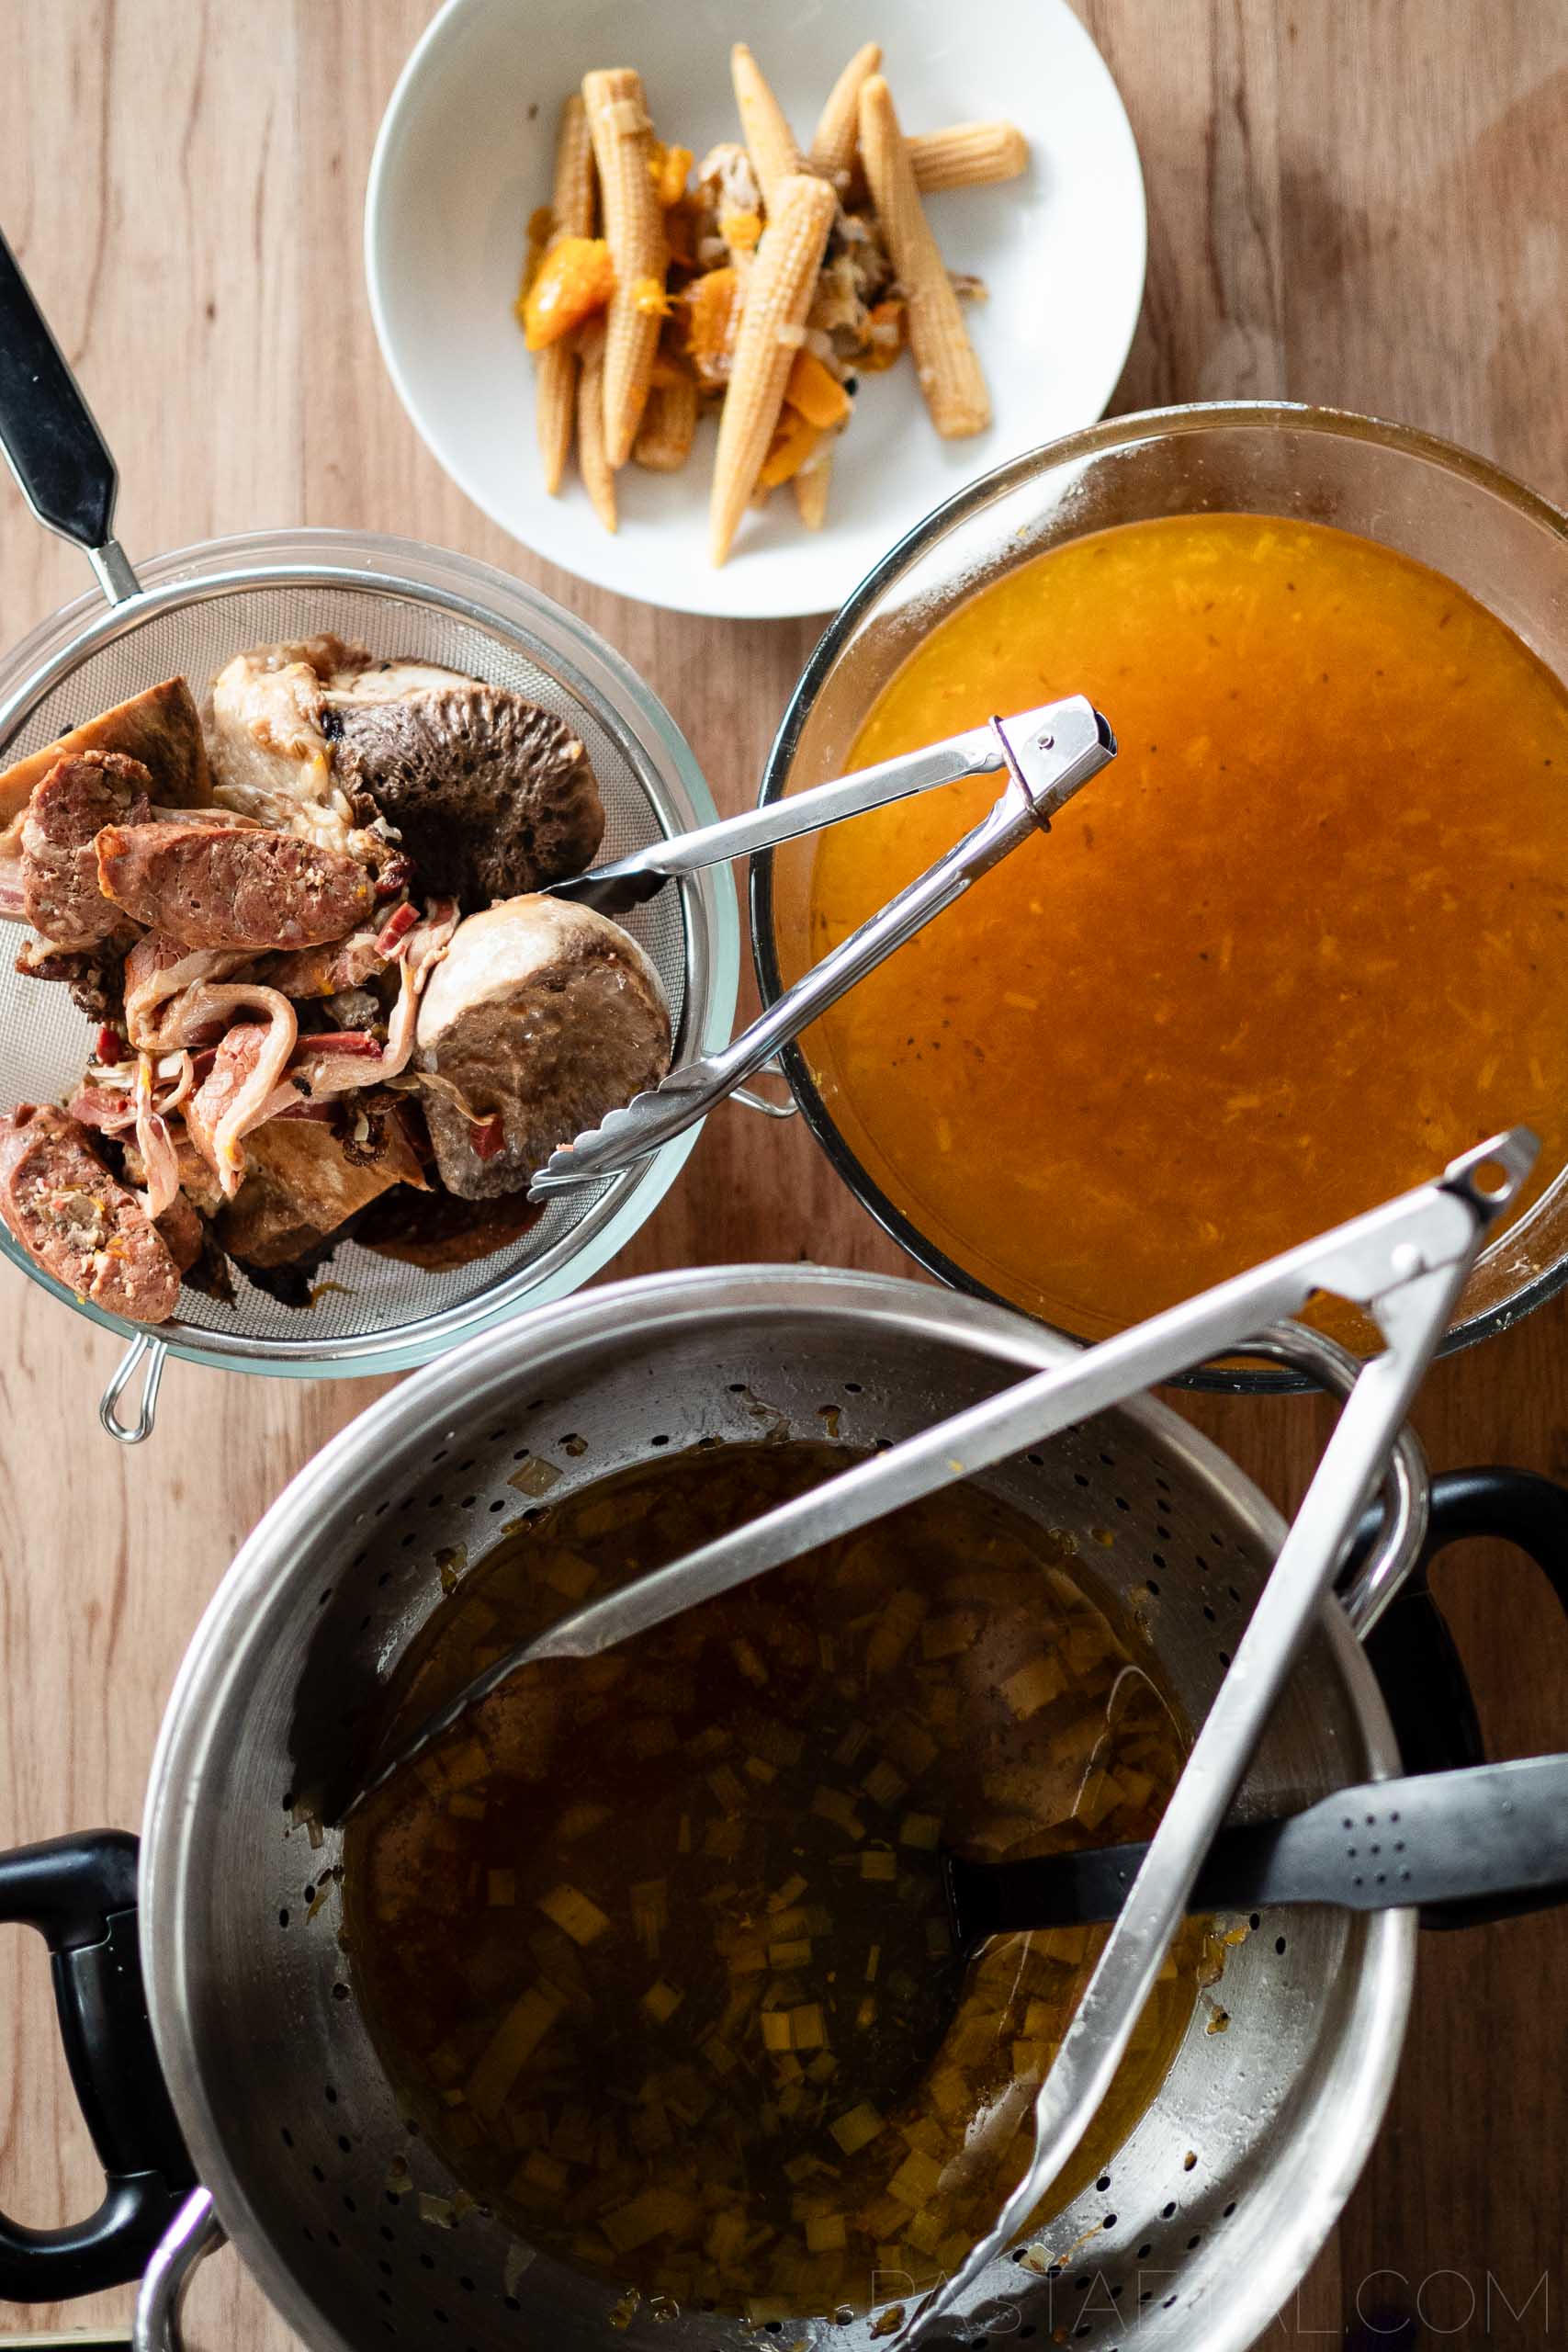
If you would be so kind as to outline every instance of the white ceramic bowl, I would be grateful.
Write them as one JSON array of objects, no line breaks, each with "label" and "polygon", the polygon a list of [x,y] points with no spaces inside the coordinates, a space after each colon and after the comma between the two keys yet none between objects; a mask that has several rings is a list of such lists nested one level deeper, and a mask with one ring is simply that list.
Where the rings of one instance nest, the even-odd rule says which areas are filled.
[{"label": "white ceramic bowl", "polygon": [[[734,616],[784,616],[836,607],[892,542],[973,477],[1099,416],[1118,380],[1141,303],[1146,243],[1142,178],[1132,132],[1107,67],[1065,0],[803,0],[788,11],[758,0],[447,0],[408,62],[381,125],[367,187],[365,254],[370,304],[384,358],[407,411],[434,455],[468,496],[526,546],[597,584],[672,608]],[[866,380],[837,459],[827,527],[806,532],[787,494],[746,519],[729,564],[715,571],[705,554],[711,423],[683,473],[660,478],[628,466],[619,478],[620,533],[605,534],[574,478],[555,500],[542,491],[534,438],[533,369],[513,313],[531,209],[547,201],[558,105],[590,67],[626,63],[641,70],[659,132],[696,150],[738,134],[728,59],[733,40],[750,42],[804,141],[839,67],[861,42],[877,39],[906,129],[1005,114],[1029,136],[1032,164],[1020,181],[931,198],[931,218],[951,266],[978,271],[991,294],[969,317],[994,399],[994,424],[973,440],[943,444],[926,420],[909,364]]]}]

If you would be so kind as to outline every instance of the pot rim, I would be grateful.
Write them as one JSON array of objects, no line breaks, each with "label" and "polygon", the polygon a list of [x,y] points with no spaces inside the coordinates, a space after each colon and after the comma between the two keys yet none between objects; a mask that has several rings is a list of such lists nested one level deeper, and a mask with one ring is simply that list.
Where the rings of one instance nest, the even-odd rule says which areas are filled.
[{"label": "pot rim", "polygon": [[[807,721],[840,653],[859,625],[914,562],[956,526],[1046,470],[1149,440],[1194,435],[1214,428],[1301,431],[1382,446],[1469,481],[1568,546],[1568,515],[1519,479],[1462,446],[1420,428],[1357,411],[1316,403],[1235,400],[1179,404],[1106,418],[1019,456],[974,479],[922,518],[868,572],[828,624],[808,656],[769,749],[757,805],[780,800]],[[839,1128],[795,1038],[780,1048],[777,1063],[794,1101],[837,1176],[901,1250],[946,1286],[1022,1312],[932,1242],[871,1176]],[[1444,1335],[1438,1354],[1446,1355],[1506,1330],[1568,1283],[1567,1250],[1498,1305],[1466,1317]],[[768,849],[750,860],[748,899],[752,960],[764,1009],[775,1002],[784,989],[777,952],[773,883],[774,852]],[[1226,1394],[1300,1393],[1312,1386],[1303,1376],[1283,1371],[1205,1366],[1179,1375],[1170,1385]],[[1516,1234],[1512,1227],[1490,1247],[1500,1248]]]},{"label": "pot rim", "polygon": [[[366,1499],[385,1492],[389,1456],[427,1440],[450,1412],[547,1365],[557,1379],[608,1340],[649,1329],[784,1318],[801,1307],[970,1346],[979,1354],[1029,1372],[1075,1355],[1071,1343],[1011,1309],[899,1276],[797,1265],[753,1265],[661,1273],[618,1283],[480,1335],[402,1384],[351,1422],[291,1481],[243,1544],[202,1616],[175,1679],[151,1769],[142,1832],[141,1944],[149,2012],[165,2082],[199,2177],[211,2192],[225,2230],[276,2308],[305,2340],[341,2352],[364,2352],[333,2327],[299,2285],[228,2157],[216,2104],[187,2030],[206,1957],[186,1948],[181,1925],[192,1907],[191,1833],[203,1803],[206,1762],[235,1696],[249,1687],[249,1658],[269,1644],[299,1586],[315,1578],[314,1544],[336,1538]],[[1369,1915],[1357,2007],[1347,2031],[1359,2051],[1353,2091],[1340,2107],[1336,2164],[1303,2183],[1270,2258],[1206,2324],[1205,2352],[1245,2352],[1316,2258],[1361,2169],[1392,2092],[1413,1991],[1417,1915],[1402,1908]],[[1225,1497],[1274,1550],[1286,1530],[1274,1507],[1219,1448],[1153,1396],[1117,1408]],[[1373,1779],[1397,1774],[1401,1761],[1379,1686],[1337,1602],[1327,1600],[1319,1619],[1357,1715]]]}]

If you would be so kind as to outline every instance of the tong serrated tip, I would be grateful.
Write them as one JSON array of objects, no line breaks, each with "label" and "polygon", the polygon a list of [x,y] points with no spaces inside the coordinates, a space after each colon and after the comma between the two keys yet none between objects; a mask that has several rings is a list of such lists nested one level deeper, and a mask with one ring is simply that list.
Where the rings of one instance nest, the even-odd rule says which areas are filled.
[{"label": "tong serrated tip", "polygon": [[682,1132],[708,1106],[700,1099],[716,1084],[711,1066],[704,1060],[677,1066],[656,1088],[638,1092],[630,1102],[609,1111],[596,1126],[580,1133],[570,1143],[559,1146],[530,1181],[528,1198],[535,1200],[587,1186],[622,1172]]},{"label": "tong serrated tip", "polygon": [[601,1180],[602,1170],[593,1163],[613,1150],[618,1164],[621,1154],[617,1147],[629,1142],[644,1115],[644,1107],[658,1104],[657,1091],[638,1093],[630,1102],[608,1113],[598,1126],[580,1134],[571,1143],[558,1147],[530,1180],[528,1197],[532,1200],[579,1188]]}]

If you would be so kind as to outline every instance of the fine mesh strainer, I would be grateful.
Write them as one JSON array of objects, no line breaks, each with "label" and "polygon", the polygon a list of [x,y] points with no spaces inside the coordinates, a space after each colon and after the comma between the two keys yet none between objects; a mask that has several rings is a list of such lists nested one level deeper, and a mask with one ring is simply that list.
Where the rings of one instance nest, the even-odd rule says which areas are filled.
[{"label": "fine mesh strainer", "polygon": [[[592,1294],[486,1334],[378,1401],[294,1481],[246,1543],[198,1628],[172,1697],[151,1780],[141,1854],[140,1944],[157,2052],[192,2166],[161,2159],[137,2017],[105,2009],[92,2087],[124,2124],[122,2164],[164,2171],[139,2249],[104,2218],[60,2235],[0,2227],[0,2294],[78,2293],[140,2267],[182,2180],[205,2184],[183,2222],[186,2252],[210,2240],[210,2209],[278,2310],[313,2352],[362,2352],[394,2344],[452,2351],[754,2352],[771,2343],[868,2352],[876,2321],[788,2323],[770,2334],[700,2308],[612,2325],[616,2291],[520,2243],[498,2217],[451,2204],[458,2186],[424,2138],[410,2134],[355,1997],[352,1959],[339,1942],[338,1833],[300,1815],[308,1797],[356,1768],[389,1673],[444,1598],[443,1563],[477,1559],[532,1506],[521,1460],[553,1472],[552,1496],[708,1439],[821,1438],[826,1408],[846,1448],[898,1441],[1073,1353],[1066,1343],[1008,1311],[921,1284],[807,1266],[664,1274]],[[1391,2086],[1410,1999],[1416,1920],[1408,1909],[1359,1915],[1324,1906],[1261,1912],[1191,2026],[1156,2099],[1097,2181],[1054,2222],[994,2263],[935,2343],[1023,2336],[1094,2352],[1237,2352],[1265,2327],[1327,2235],[1364,2158]],[[986,1473],[983,1483],[1044,1529],[1068,1532],[1091,1578],[1145,1615],[1162,1666],[1190,1720],[1205,1715],[1284,1536],[1283,1523],[1230,1461],[1159,1403],[1141,1396]],[[1324,1606],[1250,1767],[1241,1809],[1256,1818],[1397,1770],[1401,1759],[1376,1679],[1349,1627],[1369,1594]],[[0,1863],[0,1911],[57,1927],[68,1856],[35,1849],[30,1901],[15,1856]],[[1387,1647],[1418,1676],[1416,1731],[1448,1739],[1443,1685],[1396,1602]],[[74,1940],[136,1936],[132,1855],[107,1900],[98,1840],[97,1921]],[[173,2241],[150,2272],[140,2343],[163,2347],[181,2262]],[[1401,1720],[1409,1769],[1472,1758],[1413,1746]],[[109,1943],[78,1958],[102,1972]],[[878,2281],[883,2314],[902,2283]]]},{"label": "fine mesh strainer", "polygon": [[[88,552],[102,586],[47,621],[0,668],[0,765],[172,674],[184,673],[199,699],[212,673],[242,648],[331,630],[372,650],[445,665],[517,691],[569,721],[587,748],[604,800],[606,859],[715,820],[714,805],[685,742],[661,705],[604,642],[562,608],[489,565],[393,537],[311,529],[222,539],[153,560],[134,574],[111,535],[115,467],[4,243],[0,241],[0,440],[34,512]],[[626,1174],[551,1203],[522,1239],[457,1271],[429,1272],[346,1243],[333,1255],[330,1287],[307,1309],[287,1307],[237,1273],[231,1305],[185,1287],[176,1315],[152,1336],[75,1298],[44,1275],[0,1227],[0,1248],[56,1296],[133,1341],[103,1401],[105,1427],[132,1442],[149,1434],[165,1352],[234,1369],[301,1376],[394,1371],[422,1362],[502,1315],[575,1288],[622,1245],[670,1186],[695,1139],[689,1134]],[[710,870],[686,874],[624,921],[651,957],[670,999],[678,1063],[712,1050],[728,1038],[739,963],[739,920],[730,881]],[[92,1031],[62,986],[17,977],[9,953],[0,959],[0,1105],[60,1099],[81,1078]],[[122,1424],[115,1406],[133,1371],[146,1364],[138,1419]]]}]

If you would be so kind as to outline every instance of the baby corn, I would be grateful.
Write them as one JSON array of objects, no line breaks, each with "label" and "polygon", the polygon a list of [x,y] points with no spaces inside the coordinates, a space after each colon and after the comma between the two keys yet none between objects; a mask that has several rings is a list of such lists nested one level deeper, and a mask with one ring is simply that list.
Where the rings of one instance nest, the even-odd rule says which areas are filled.
[{"label": "baby corn", "polygon": [[558,124],[552,197],[552,236],[593,236],[597,204],[595,164],[582,95],[575,91],[564,101]]},{"label": "baby corn", "polygon": [[618,521],[614,473],[607,460],[604,441],[604,365],[608,329],[603,320],[593,320],[582,332],[577,400],[578,456],[582,481],[596,512],[608,531],[616,532]]},{"label": "baby corn", "polygon": [[832,456],[830,447],[824,447],[816,453],[808,464],[792,477],[792,486],[798,515],[806,527],[814,531],[821,528],[825,521],[831,481]]},{"label": "baby corn", "polygon": [[570,451],[579,369],[578,359],[568,340],[561,340],[537,355],[536,391],[536,426],[546,489],[552,496],[558,493]]},{"label": "baby corn", "polygon": [[923,212],[912,166],[885,76],[872,76],[861,89],[859,115],[861,153],[886,243],[906,298],[908,340],[922,393],[936,429],[945,437],[963,437],[981,432],[990,422],[990,404],[981,368],[969,339],[943,260]]},{"label": "baby corn", "polygon": [[906,141],[916,181],[921,195],[1004,181],[1019,175],[1028,164],[1028,143],[1022,132],[1012,123],[1001,119],[955,124],[932,132],[912,135]]},{"label": "baby corn", "polygon": [[689,457],[694,437],[698,415],[698,391],[694,379],[683,375],[673,381],[655,384],[650,391],[632,452],[634,462],[649,470],[669,472],[681,470]]},{"label": "baby corn", "polygon": [[660,323],[661,298],[668,259],[665,226],[652,172],[653,141],[641,76],[631,68],[592,71],[584,77],[582,92],[600,184],[604,229],[617,280],[607,311],[603,369],[604,401],[603,456],[612,470],[629,457],[649,391]]},{"label": "baby corn", "polygon": [[780,185],[786,176],[802,173],[803,161],[788,120],[748,46],[738,42],[731,51],[732,81],[744,140],[769,216],[775,210]]},{"label": "baby corn", "polygon": [[655,139],[641,76],[632,68],[591,71],[558,115],[551,205],[533,213],[517,313],[536,368],[536,431],[547,491],[558,492],[576,442],[580,470],[597,514],[612,532],[618,523],[615,472],[629,458],[649,471],[677,472],[689,459],[702,414],[718,409],[718,440],[709,503],[712,560],[726,561],[745,511],[787,482],[803,526],[820,530],[828,513],[837,438],[850,417],[853,376],[881,372],[908,347],[931,421],[946,438],[976,435],[990,422],[990,401],[951,277],[922,210],[921,192],[998,183],[1027,167],[1027,141],[1005,119],[965,121],[907,139],[898,122],[876,41],[866,40],[841,67],[804,154],[778,98],[745,42],[731,49],[732,77],[745,147],[721,141],[688,190],[691,151]]},{"label": "baby corn", "polygon": [[710,507],[710,551],[715,564],[724,563],[768,452],[795,355],[802,344],[806,322],[837,205],[837,195],[826,179],[793,173],[780,179],[746,293],[730,379],[722,413]]},{"label": "baby corn", "polygon": [[[596,195],[593,157],[582,97],[574,92],[562,106],[558,132],[551,209],[551,243],[565,236],[590,238],[593,233]],[[570,338],[564,338],[536,355],[536,427],[547,491],[558,495],[571,446],[579,370],[578,356]]]},{"label": "baby corn", "polygon": [[858,141],[858,111],[860,90],[866,80],[880,68],[882,53],[879,44],[868,41],[852,57],[836,82],[825,104],[813,138],[808,159],[812,167],[826,175],[841,194],[849,182]]}]

